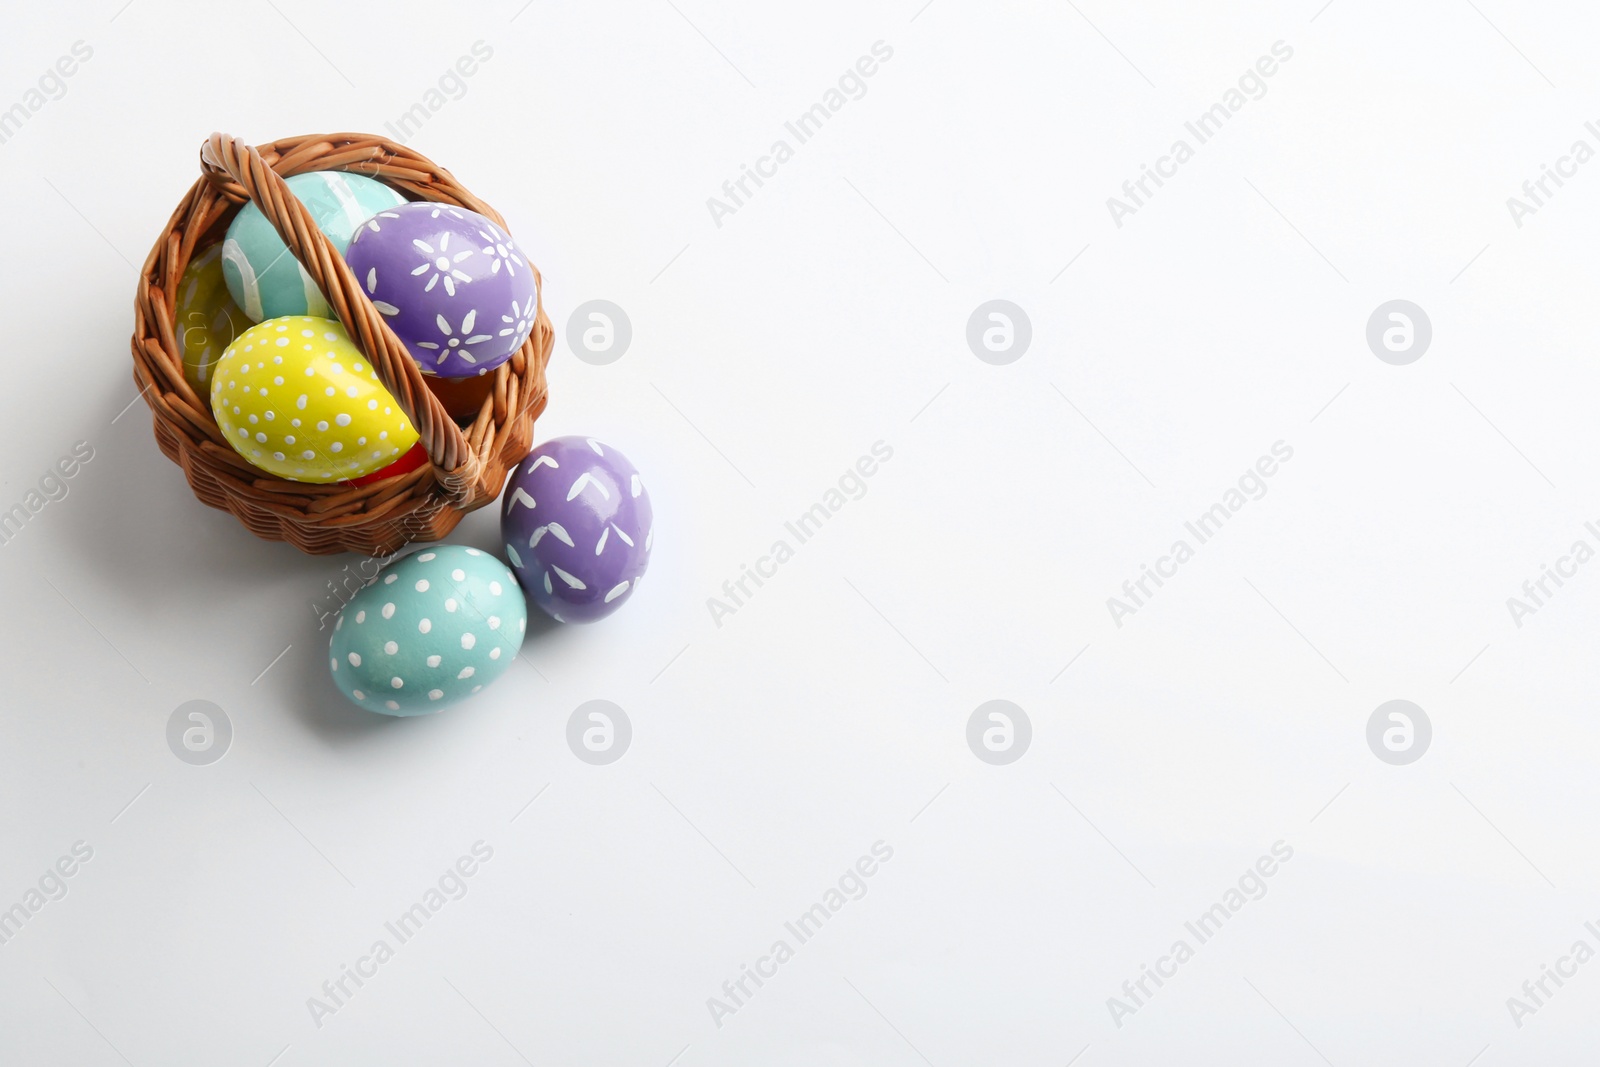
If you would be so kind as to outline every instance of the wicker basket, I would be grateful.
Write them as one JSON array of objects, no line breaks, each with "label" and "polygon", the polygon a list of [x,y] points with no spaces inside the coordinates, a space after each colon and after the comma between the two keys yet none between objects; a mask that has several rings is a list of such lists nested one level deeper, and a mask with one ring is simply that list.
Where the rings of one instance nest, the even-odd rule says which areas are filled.
[{"label": "wicker basket", "polygon": [[[450,532],[465,513],[497,499],[509,470],[532,448],[534,422],[547,400],[545,370],[555,337],[541,301],[533,331],[521,350],[495,370],[492,392],[466,428],[456,423],[425,384],[419,368],[370,301],[341,256],[285,184],[284,178],[307,171],[348,170],[382,180],[411,199],[452,203],[481,213],[504,225],[498,213],[460,186],[451,174],[415,152],[378,136],[347,133],[287,138],[254,148],[224,134],[213,134],[201,148],[202,177],[189,189],[145,262],[139,279],[132,344],[135,383],[152,410],[155,436],[163,453],[183,470],[196,496],[207,505],[231,511],[258,538],[287,541],[307,553],[322,554],[348,550],[386,556],[409,542],[437,540]],[[325,485],[281,480],[248,463],[223,439],[210,410],[209,397],[198,396],[185,378],[174,315],[174,295],[192,255],[223,238],[229,222],[247,198],[258,206],[326,297],[329,305],[417,429],[430,464],[368,485]]]}]

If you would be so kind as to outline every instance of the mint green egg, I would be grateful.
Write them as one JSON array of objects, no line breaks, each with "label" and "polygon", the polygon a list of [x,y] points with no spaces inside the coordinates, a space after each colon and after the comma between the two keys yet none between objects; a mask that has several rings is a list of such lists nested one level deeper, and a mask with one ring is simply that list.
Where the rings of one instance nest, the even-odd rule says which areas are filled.
[{"label": "mint green egg", "polygon": [[527,612],[525,596],[511,571],[495,557],[475,548],[440,544],[406,556],[385,568],[373,583],[360,590],[344,607],[330,640],[330,670],[337,688],[356,705],[380,714],[408,716],[432,713],[477,692],[504,674],[516,656],[526,631]]},{"label": "mint green egg", "polygon": [[[253,322],[289,315],[333,316],[330,308],[319,290],[254,202],[245,205],[231,223],[222,247],[222,267],[227,289],[235,302]],[[290,190],[309,210],[316,223],[342,256],[357,228],[374,214],[406,202],[398,192],[374,179],[347,171],[302,172],[285,180]]]}]

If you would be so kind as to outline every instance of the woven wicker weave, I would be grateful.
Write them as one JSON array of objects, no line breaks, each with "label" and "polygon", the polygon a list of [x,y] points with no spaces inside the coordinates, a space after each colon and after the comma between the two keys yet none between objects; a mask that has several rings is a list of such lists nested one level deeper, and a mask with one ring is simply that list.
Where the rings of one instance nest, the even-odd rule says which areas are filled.
[{"label": "woven wicker weave", "polygon": [[[213,134],[201,148],[202,176],[182,200],[144,264],[138,284],[132,350],[135,383],[152,410],[155,435],[162,452],[182,468],[196,496],[206,504],[232,512],[254,534],[318,554],[350,550],[383,556],[412,541],[434,541],[448,534],[464,514],[497,498],[509,471],[532,448],[533,424],[547,400],[545,371],[555,336],[541,302],[533,331],[521,350],[495,370],[493,390],[465,430],[452,420],[424,382],[421,371],[373,305],[338,252],[287,187],[283,178],[307,171],[348,170],[379,179],[412,199],[458,204],[503,223],[500,215],[457,183],[455,177],[416,152],[377,136],[344,133],[289,138],[252,148],[227,135]],[[366,486],[301,483],[279,479],[245,461],[224,439],[212,416],[208,397],[196,395],[184,376],[173,298],[188,263],[198,251],[222,239],[229,221],[247,198],[259,207],[326,297],[329,305],[415,426],[431,464]]]}]

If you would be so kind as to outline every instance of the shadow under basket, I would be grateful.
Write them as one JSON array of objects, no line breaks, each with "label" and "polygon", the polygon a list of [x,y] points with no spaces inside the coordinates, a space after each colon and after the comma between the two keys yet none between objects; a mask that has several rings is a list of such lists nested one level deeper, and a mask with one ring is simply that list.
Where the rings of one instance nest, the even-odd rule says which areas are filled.
[{"label": "shadow under basket", "polygon": [[[493,387],[474,416],[458,425],[426,384],[420,369],[368,298],[342,257],[283,180],[307,171],[347,170],[382,181],[409,199],[447,203],[479,212],[504,226],[502,217],[427,158],[381,137],[346,133],[286,138],[253,148],[223,134],[213,134],[200,149],[202,177],[187,192],[143,265],[137,290],[132,348],[135,384],[152,411],[155,436],[162,453],[181,467],[196,496],[207,505],[229,511],[259,538],[288,542],[308,554],[350,551],[386,556],[413,541],[436,541],[449,533],[466,513],[497,499],[508,473],[532,448],[534,422],[548,400],[545,371],[555,336],[542,304],[542,279],[538,274],[540,302],[533,331],[520,350],[493,372]],[[208,396],[198,396],[185,377],[174,304],[180,281],[192,257],[223,238],[229,222],[248,199],[257,205],[327,299],[327,303],[416,428],[429,463],[371,484],[318,484],[284,480],[250,464],[228,444],[213,418]]]}]

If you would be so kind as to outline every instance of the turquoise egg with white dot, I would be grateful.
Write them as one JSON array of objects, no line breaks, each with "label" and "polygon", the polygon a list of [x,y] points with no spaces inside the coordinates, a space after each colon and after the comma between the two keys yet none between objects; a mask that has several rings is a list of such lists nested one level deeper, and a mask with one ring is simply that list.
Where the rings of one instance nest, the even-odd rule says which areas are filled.
[{"label": "turquoise egg with white dot", "polygon": [[[299,264],[260,209],[252,202],[245,205],[229,225],[222,249],[222,269],[226,286],[235,303],[253,322],[290,315],[334,316],[325,298],[304,268]],[[306,206],[317,226],[343,255],[357,229],[373,215],[406,202],[398,192],[373,178],[349,172],[323,171],[298,174],[285,179],[290,191]]]},{"label": "turquoise egg with white dot", "polygon": [[527,629],[526,598],[511,571],[494,556],[472,547],[441,545],[420,550],[391,564],[344,606],[330,640],[330,670],[336,686],[349,700],[370,711],[397,717],[433,713],[476,693],[504,674],[517,654]]}]

